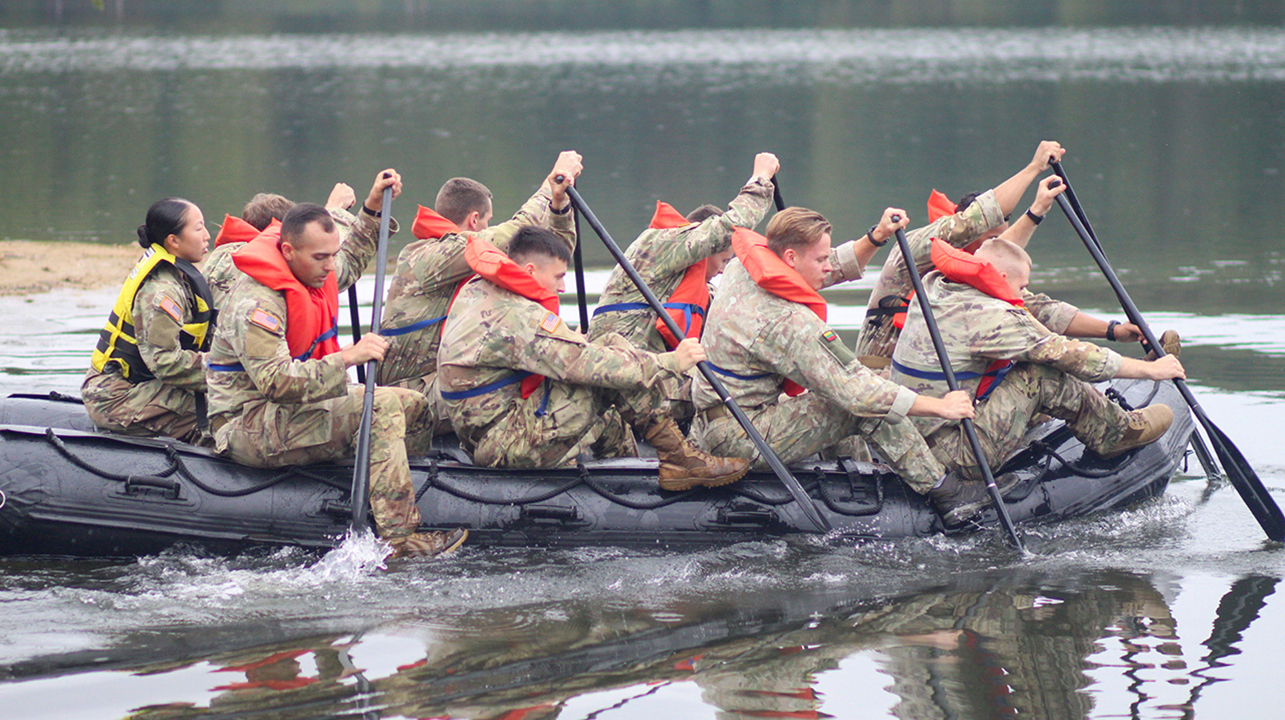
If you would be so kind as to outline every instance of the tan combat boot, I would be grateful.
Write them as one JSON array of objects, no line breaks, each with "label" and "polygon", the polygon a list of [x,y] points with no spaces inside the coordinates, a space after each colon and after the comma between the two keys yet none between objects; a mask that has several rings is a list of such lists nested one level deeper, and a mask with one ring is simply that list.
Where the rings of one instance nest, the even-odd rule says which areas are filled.
[{"label": "tan combat boot", "polygon": [[1173,420],[1173,411],[1165,404],[1154,404],[1140,410],[1129,411],[1127,414],[1128,424],[1120,438],[1095,451],[1104,459],[1111,459],[1129,450],[1146,445],[1156,440],[1166,432]]},{"label": "tan combat boot", "polygon": [[398,559],[416,557],[431,557],[452,552],[461,546],[468,537],[468,531],[464,529],[458,529],[451,531],[441,531],[419,532],[406,536],[386,539],[394,550],[391,559]]},{"label": "tan combat boot", "polygon": [[726,458],[713,456],[688,443],[673,420],[668,418],[649,427],[644,438],[657,450],[660,461],[659,482],[661,488],[670,491],[684,491],[696,486],[714,487],[732,483],[744,476],[749,468],[749,462],[740,458]]},{"label": "tan combat boot", "polygon": [[[1170,329],[1163,332],[1158,340],[1167,355],[1171,355],[1175,357],[1180,357],[1181,349],[1181,343],[1179,335],[1175,330]],[[1156,360],[1158,356],[1154,350],[1149,350],[1143,359],[1146,361],[1152,361]]]}]

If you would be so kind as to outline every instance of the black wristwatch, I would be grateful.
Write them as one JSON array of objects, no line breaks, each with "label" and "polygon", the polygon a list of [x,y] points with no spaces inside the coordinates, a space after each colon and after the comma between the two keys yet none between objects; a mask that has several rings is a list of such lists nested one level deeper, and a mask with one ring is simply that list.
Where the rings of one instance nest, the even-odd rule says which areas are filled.
[{"label": "black wristwatch", "polygon": [[1105,337],[1108,341],[1116,342],[1115,328],[1121,323],[1115,320],[1109,320],[1107,327]]},{"label": "black wristwatch", "polygon": [[875,224],[867,231],[866,236],[871,245],[879,249],[889,243],[887,238],[881,242],[876,241],[873,236],[873,231],[878,228],[878,224]]},{"label": "black wristwatch", "polygon": [[1025,216],[1031,220],[1034,224],[1038,226],[1043,220],[1043,216],[1037,215],[1033,213],[1029,208],[1025,213]]},{"label": "black wristwatch", "polygon": [[379,218],[382,217],[382,210],[379,212],[374,211],[369,208],[363,203],[361,211],[373,217]]},{"label": "black wristwatch", "polygon": [[558,215],[564,215],[570,212],[573,204],[569,203],[561,209],[554,208],[551,200],[549,206],[551,213]]}]

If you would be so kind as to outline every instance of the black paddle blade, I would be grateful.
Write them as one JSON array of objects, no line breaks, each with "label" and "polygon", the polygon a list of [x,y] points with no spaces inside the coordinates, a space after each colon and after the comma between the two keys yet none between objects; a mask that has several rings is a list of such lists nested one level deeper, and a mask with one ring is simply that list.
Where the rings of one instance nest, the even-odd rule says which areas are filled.
[{"label": "black paddle blade", "polygon": [[1206,422],[1204,426],[1225,473],[1269,538],[1277,542],[1285,542],[1285,517],[1247,460],[1230,439],[1216,426],[1211,422]]}]

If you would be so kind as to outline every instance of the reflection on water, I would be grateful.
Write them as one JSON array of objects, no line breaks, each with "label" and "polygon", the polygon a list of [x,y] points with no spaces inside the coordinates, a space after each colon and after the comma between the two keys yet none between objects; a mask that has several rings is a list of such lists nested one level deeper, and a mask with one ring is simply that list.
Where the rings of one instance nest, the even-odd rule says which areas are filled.
[{"label": "reflection on water", "polygon": [[[86,671],[63,682],[86,687],[113,682],[122,698],[148,696],[149,704],[113,708],[140,718],[189,718],[215,711],[239,717],[333,717],[360,711],[367,717],[656,717],[673,703],[696,699],[722,718],[848,716],[858,708],[882,708],[900,718],[980,718],[1191,717],[1202,707],[1200,699],[1239,660],[1245,633],[1262,612],[1279,579],[1255,574],[1219,581],[1217,606],[1189,616],[1181,633],[1173,599],[1184,592],[1182,579],[1114,571],[1052,574],[1012,571],[962,575],[938,587],[889,581],[869,595],[833,591],[802,597],[783,591],[756,592],[718,600],[672,594],[650,607],[586,599],[443,612],[410,611],[394,622],[353,632],[325,632],[249,643],[232,628],[142,627],[119,638],[121,649],[102,658],[107,668],[56,656],[14,665],[13,674],[26,682],[0,691],[14,711],[28,707],[51,672]],[[851,670],[864,665],[878,672],[853,682]],[[230,637],[238,638],[238,650],[221,649]],[[1113,688],[1121,676],[1129,686]]]},{"label": "reflection on water", "polygon": [[[500,217],[526,199],[560,149],[584,153],[583,195],[623,245],[644,227],[658,198],[684,208],[731,199],[760,149],[778,154],[784,198],[825,212],[840,239],[859,236],[888,204],[919,218],[933,186],[955,197],[1012,176],[1042,137],[1068,146],[1067,169],[1116,269],[1156,327],[1176,327],[1187,341],[1183,357],[1205,406],[1280,496],[1285,466],[1278,425],[1285,402],[1285,290],[1279,209],[1285,202],[1285,32],[1278,28],[1162,29],[1139,27],[1078,30],[795,30],[372,35],[156,34],[0,30],[0,238],[129,240],[151,201],[170,194],[190,197],[214,220],[262,189],[317,201],[340,179],[362,190],[378,167],[397,165],[408,187],[396,213],[404,220],[450,176],[471,175],[491,186]],[[447,562],[377,569],[378,551],[358,544],[320,560],[296,551],[214,560],[176,552],[123,565],[0,560],[0,704],[6,717],[192,716],[578,718],[888,716],[908,718],[1267,717],[1280,710],[1275,647],[1285,619],[1272,603],[1281,563],[1235,494],[1188,478],[1144,508],[1026,531],[1035,557],[1016,559],[993,534],[836,548],[819,543],[752,543],[691,555],[607,549],[500,551],[469,547]],[[77,391],[95,336],[115,296],[115,288],[0,299],[0,391]],[[1107,317],[1120,317],[1113,297],[1062,218],[1051,218],[1033,239],[1034,286]],[[832,320],[852,345],[872,279],[828,293]],[[589,293],[606,283],[607,253],[588,239]]]}]

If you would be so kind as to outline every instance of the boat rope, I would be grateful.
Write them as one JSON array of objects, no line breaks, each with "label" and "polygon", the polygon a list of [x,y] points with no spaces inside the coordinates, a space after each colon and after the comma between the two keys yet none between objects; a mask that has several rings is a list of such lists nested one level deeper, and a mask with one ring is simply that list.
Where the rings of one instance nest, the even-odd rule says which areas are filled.
[{"label": "boat rope", "polygon": [[154,477],[165,478],[177,473],[208,494],[220,497],[242,497],[263,491],[295,476],[335,485],[328,478],[293,467],[258,484],[235,490],[226,490],[214,487],[200,480],[187,467],[174,447],[166,448],[169,467],[158,473],[117,474],[95,467],[72,452],[62,439],[58,437],[52,428],[48,428],[44,436],[60,455],[79,468],[99,477],[117,482],[127,483],[143,477]]},{"label": "boat rope", "polygon": [[3,490],[0,490],[0,509],[3,509],[7,501],[7,498]]}]

